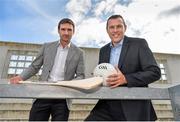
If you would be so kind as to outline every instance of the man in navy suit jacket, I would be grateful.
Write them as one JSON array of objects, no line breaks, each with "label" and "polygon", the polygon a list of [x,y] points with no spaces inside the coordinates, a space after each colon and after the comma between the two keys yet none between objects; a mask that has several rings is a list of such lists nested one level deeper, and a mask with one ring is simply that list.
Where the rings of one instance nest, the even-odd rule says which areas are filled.
[{"label": "man in navy suit jacket", "polygon": [[[111,42],[106,45],[100,49],[99,59],[99,63],[110,63],[114,65],[118,73],[108,76],[106,81],[109,87],[114,88],[121,86],[134,87],[148,87],[148,83],[149,84],[159,79],[161,75],[159,67],[158,67],[152,52],[151,52],[145,39],[137,38],[132,38],[125,36],[126,26],[124,19],[121,15],[112,15],[107,21],[106,29],[109,36],[111,38]],[[113,121],[117,120],[128,121],[153,121],[157,119],[157,117],[151,102],[150,100],[99,100],[95,107],[93,109],[90,114],[86,119],[88,121],[98,120],[103,121]]]}]

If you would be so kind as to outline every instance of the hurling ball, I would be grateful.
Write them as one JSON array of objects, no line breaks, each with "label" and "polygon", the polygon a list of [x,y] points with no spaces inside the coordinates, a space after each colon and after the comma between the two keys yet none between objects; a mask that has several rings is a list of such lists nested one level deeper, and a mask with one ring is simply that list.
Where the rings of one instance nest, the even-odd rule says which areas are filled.
[{"label": "hurling ball", "polygon": [[103,81],[104,79],[103,84],[105,86],[107,86],[106,79],[109,75],[111,75],[115,73],[117,73],[117,72],[113,65],[109,63],[102,63],[98,65],[97,65],[94,70],[94,73],[93,71],[94,76],[99,76],[103,77]]}]

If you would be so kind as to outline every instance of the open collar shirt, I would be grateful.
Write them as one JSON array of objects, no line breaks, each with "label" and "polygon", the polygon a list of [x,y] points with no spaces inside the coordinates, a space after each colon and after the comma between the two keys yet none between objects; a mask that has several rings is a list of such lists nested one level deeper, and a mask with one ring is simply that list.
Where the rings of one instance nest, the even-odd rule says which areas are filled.
[{"label": "open collar shirt", "polygon": [[57,49],[57,52],[55,58],[53,67],[50,73],[50,75],[48,81],[60,81],[64,80],[64,70],[67,56],[71,43],[69,43],[64,49],[62,46],[59,40],[59,45]]},{"label": "open collar shirt", "polygon": [[117,66],[119,62],[119,58],[120,58],[122,48],[124,37],[119,43],[114,46],[112,45],[114,44],[110,43],[111,52],[110,53],[110,64],[114,65],[112,66]]}]

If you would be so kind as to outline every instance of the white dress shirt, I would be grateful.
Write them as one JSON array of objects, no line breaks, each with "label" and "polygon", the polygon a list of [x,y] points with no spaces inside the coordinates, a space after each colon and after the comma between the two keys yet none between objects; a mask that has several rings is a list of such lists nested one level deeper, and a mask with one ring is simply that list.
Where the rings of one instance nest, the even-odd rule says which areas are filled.
[{"label": "white dress shirt", "polygon": [[58,47],[54,62],[54,64],[49,76],[48,81],[63,81],[64,79],[64,71],[66,60],[70,45],[70,42],[64,49],[61,44],[61,42],[59,46],[60,47]]}]

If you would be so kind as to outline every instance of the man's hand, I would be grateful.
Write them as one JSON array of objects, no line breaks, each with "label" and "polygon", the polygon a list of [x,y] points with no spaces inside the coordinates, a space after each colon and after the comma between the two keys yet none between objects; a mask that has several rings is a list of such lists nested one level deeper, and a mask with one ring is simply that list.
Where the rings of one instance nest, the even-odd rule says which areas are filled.
[{"label": "man's hand", "polygon": [[117,71],[117,72],[118,73],[114,74],[108,76],[106,81],[108,86],[110,86],[112,88],[119,87],[117,86],[127,84],[127,81],[125,77],[116,65],[115,68]]},{"label": "man's hand", "polygon": [[10,78],[10,83],[13,84],[18,84],[20,80],[21,81],[24,80],[20,77],[22,76],[17,75],[19,76],[17,76]]}]

